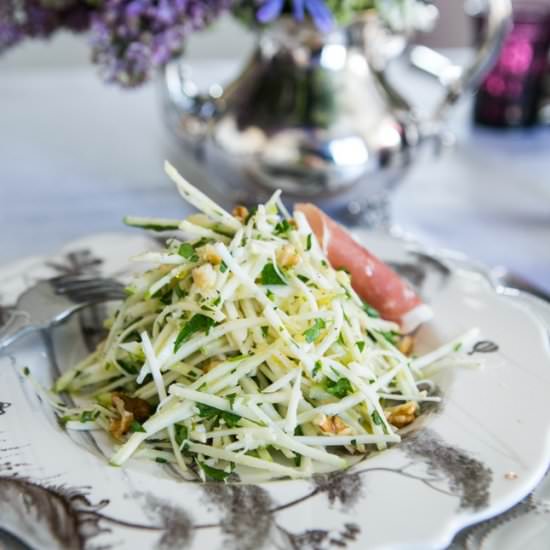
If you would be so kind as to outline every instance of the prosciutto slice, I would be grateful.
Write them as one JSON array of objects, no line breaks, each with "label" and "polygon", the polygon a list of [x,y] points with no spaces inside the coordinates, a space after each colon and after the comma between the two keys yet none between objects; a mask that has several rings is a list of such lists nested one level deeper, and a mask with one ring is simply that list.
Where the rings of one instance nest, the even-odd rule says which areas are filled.
[{"label": "prosciutto slice", "polygon": [[396,272],[361,245],[343,228],[313,204],[296,204],[295,209],[304,214],[333,267],[337,269],[344,268],[350,273],[352,285],[360,297],[379,312],[382,318],[399,323],[404,332],[409,332],[432,317],[432,309],[424,304],[416,293]]}]

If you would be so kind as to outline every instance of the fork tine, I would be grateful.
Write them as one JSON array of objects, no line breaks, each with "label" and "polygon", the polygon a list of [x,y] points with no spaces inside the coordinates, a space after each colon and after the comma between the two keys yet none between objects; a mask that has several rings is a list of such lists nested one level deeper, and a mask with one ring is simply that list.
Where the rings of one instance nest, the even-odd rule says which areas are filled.
[{"label": "fork tine", "polygon": [[[10,323],[4,331],[0,330],[0,349],[8,345],[24,331],[46,328],[62,322],[76,312],[89,305],[110,301],[123,299],[125,295],[123,285],[113,279],[92,278],[88,276],[76,275],[70,275],[48,279],[40,280],[26,290],[17,298],[16,309],[26,312],[25,322]],[[19,315],[18,320],[24,319]]]},{"label": "fork tine", "polygon": [[83,277],[78,279],[65,280],[61,281],[55,281],[54,286],[56,293],[61,294],[96,289],[114,288],[118,289],[123,288],[123,285],[117,281],[113,279]]},{"label": "fork tine", "polygon": [[56,292],[56,294],[61,295],[75,296],[77,297],[82,294],[94,292],[98,293],[112,291],[121,292],[122,294],[124,288],[123,285],[111,283],[101,284],[103,283],[99,282],[98,283],[82,286],[71,288],[64,288],[61,290]]},{"label": "fork tine", "polygon": [[68,273],[49,279],[49,282],[56,288],[65,286],[81,280],[89,279],[93,278],[88,275],[85,275],[81,273]]},{"label": "fork tine", "polygon": [[125,295],[122,289],[110,288],[112,289],[97,289],[81,291],[77,293],[68,293],[67,296],[75,302],[82,303],[94,303],[104,301],[111,301],[124,299]]},{"label": "fork tine", "polygon": [[69,275],[64,275],[50,279],[49,281],[52,286],[56,292],[60,292],[67,288],[77,285],[84,281],[94,280],[98,279],[95,277],[85,276],[81,274],[71,274]]}]

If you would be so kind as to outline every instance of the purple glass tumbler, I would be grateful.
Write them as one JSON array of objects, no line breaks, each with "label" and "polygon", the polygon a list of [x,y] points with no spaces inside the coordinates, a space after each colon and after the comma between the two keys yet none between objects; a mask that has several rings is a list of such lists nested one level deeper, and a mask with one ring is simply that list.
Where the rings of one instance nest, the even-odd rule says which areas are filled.
[{"label": "purple glass tumbler", "polygon": [[[497,62],[492,70],[485,78],[476,95],[474,111],[474,119],[479,124],[496,127],[525,127],[537,123],[538,111],[542,90],[543,78],[548,62],[548,52],[550,44],[550,5],[539,3],[523,3],[514,7],[513,25],[506,39]],[[484,22],[482,16],[475,16],[476,42],[484,29]]]}]

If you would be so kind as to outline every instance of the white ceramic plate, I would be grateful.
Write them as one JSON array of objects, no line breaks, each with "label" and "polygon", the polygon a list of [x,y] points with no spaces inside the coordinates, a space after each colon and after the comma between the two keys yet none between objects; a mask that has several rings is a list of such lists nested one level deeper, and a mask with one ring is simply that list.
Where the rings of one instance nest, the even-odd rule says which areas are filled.
[{"label": "white ceramic plate", "polygon": [[[482,338],[469,350],[485,364],[480,368],[441,373],[437,380],[442,393],[442,405],[426,413],[400,445],[366,460],[347,471],[306,481],[285,481],[254,485],[189,483],[178,481],[167,466],[132,461],[123,469],[109,467],[101,448],[89,434],[68,435],[57,424],[48,406],[40,401],[20,372],[27,366],[42,383],[49,385],[58,373],[85,354],[99,320],[92,312],[53,332],[51,341],[38,335],[25,339],[0,360],[0,525],[35,548],[109,547],[114,548],[233,548],[241,550],[265,548],[325,549],[346,547],[362,549],[445,548],[460,529],[500,513],[524,498],[543,477],[550,459],[550,350],[548,329],[524,298],[499,295],[481,273],[442,261],[398,240],[367,234],[368,244],[416,284],[435,310],[435,321],[421,329],[417,342],[425,351],[478,325]],[[32,281],[70,270],[121,276],[126,272],[125,258],[151,245],[145,238],[104,234],[73,244],[55,259],[32,258],[0,271],[0,304],[9,304]],[[488,548],[502,548],[492,541]]]}]

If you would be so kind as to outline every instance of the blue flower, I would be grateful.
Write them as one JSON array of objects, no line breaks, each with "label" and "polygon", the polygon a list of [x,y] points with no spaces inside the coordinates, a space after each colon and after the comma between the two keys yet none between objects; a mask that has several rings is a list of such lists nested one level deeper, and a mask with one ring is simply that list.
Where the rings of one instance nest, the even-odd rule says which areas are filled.
[{"label": "blue flower", "polygon": [[[334,22],[333,17],[331,12],[323,0],[291,0],[293,16],[297,21],[303,21],[306,12],[310,15],[318,29],[324,32],[328,32],[332,27]],[[256,15],[257,20],[262,23],[267,23],[275,19],[280,16],[284,8],[285,0],[265,0],[262,4]]]},{"label": "blue flower", "polygon": [[258,21],[262,23],[266,23],[271,21],[277,18],[281,13],[283,8],[284,0],[266,0],[262,5],[258,11],[256,15]]}]

